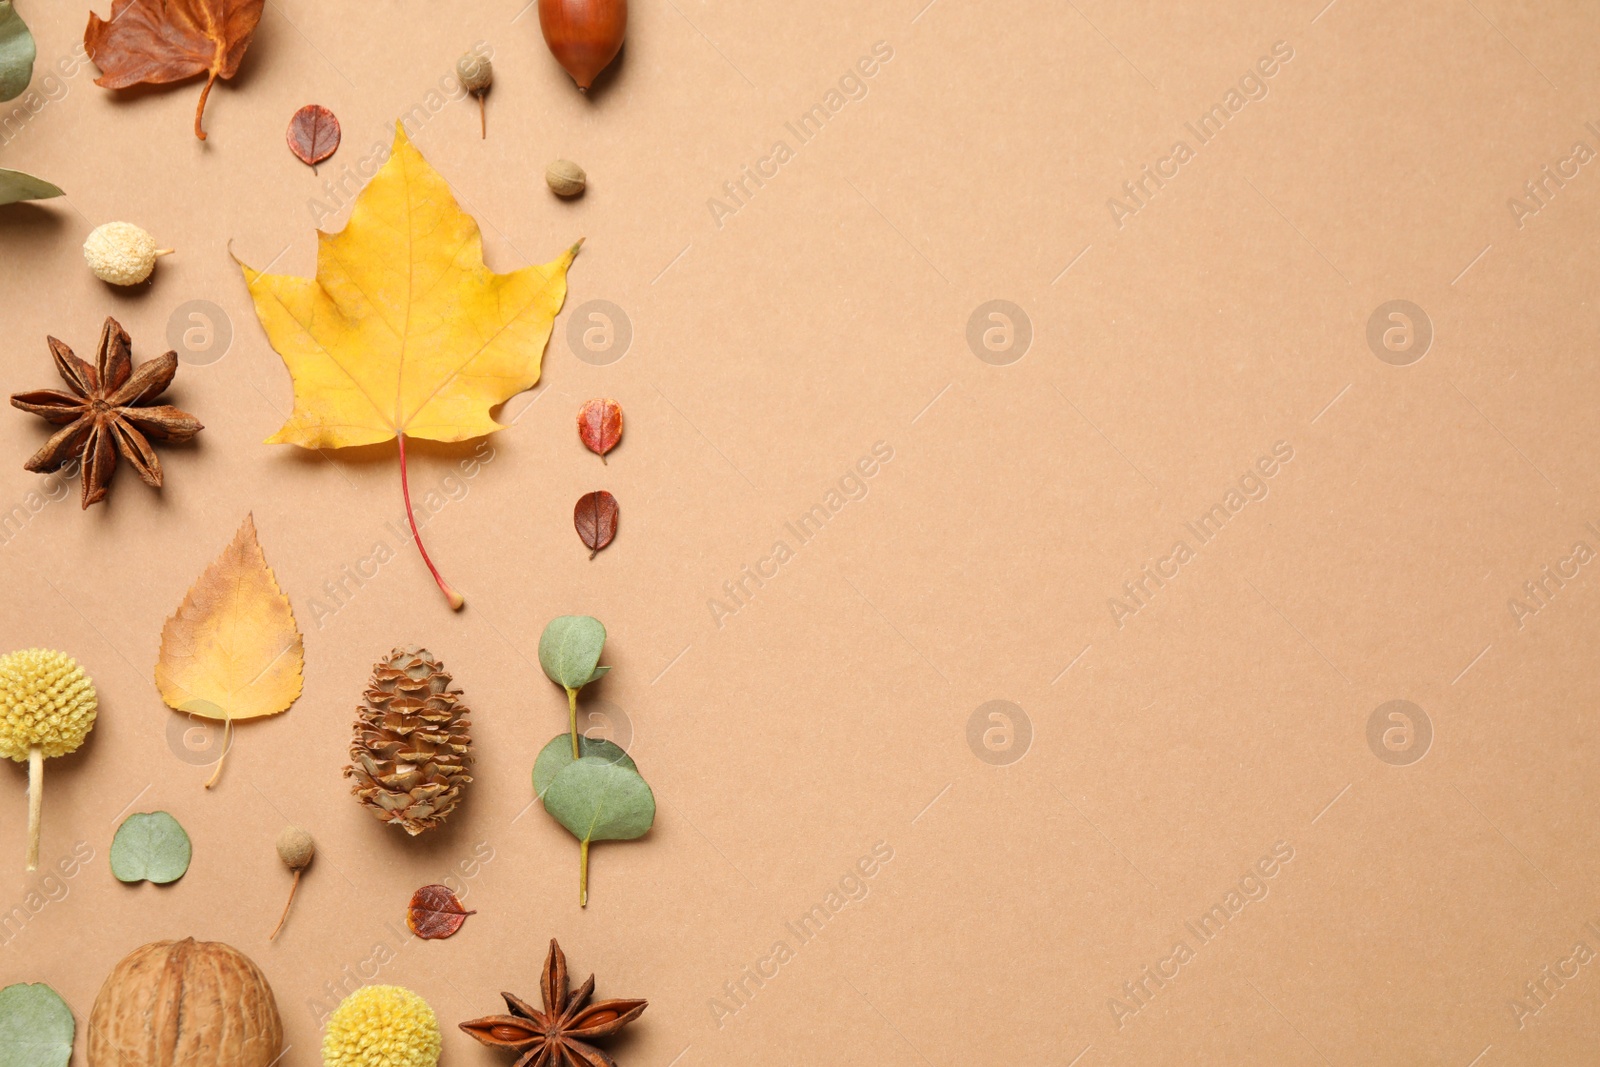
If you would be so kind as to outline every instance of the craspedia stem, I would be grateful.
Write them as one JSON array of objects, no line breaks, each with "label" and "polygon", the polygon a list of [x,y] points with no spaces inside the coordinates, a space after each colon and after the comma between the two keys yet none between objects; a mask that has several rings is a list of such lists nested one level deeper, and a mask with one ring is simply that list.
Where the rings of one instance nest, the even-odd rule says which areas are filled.
[{"label": "craspedia stem", "polygon": [[43,754],[41,745],[34,744],[29,747],[29,804],[28,839],[26,857],[27,871],[38,870],[42,816]]}]

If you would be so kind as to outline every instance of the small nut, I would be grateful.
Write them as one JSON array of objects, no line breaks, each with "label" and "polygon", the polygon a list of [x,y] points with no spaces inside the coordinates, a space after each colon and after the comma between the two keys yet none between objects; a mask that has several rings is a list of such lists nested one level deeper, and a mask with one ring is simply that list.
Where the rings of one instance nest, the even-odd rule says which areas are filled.
[{"label": "small nut", "polygon": [[583,193],[586,187],[586,174],[582,167],[569,160],[559,159],[548,165],[545,176],[548,185],[555,194],[564,197],[573,197]]}]

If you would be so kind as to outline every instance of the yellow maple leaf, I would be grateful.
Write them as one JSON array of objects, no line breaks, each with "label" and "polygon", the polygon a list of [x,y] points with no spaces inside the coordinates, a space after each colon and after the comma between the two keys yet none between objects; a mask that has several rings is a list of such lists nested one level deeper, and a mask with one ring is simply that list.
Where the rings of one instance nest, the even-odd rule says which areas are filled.
[{"label": "yellow maple leaf", "polygon": [[318,269],[314,279],[260,273],[240,262],[259,319],[294,380],[295,406],[290,418],[267,442],[330,449],[398,440],[407,511],[422,557],[455,609],[464,601],[441,577],[424,550],[412,516],[405,466],[406,436],[455,443],[504,429],[488,411],[537,383],[544,350],[566,294],[566,273],[581,241],[552,262],[499,275],[484,266],[480,228],[459,206],[444,179],[430,166],[398,125],[391,155],[358,196],[346,227],[337,233],[318,232]]},{"label": "yellow maple leaf", "polygon": [[[302,693],[303,642],[290,606],[262,552],[251,515],[247,517],[230,544],[190,588],[176,613],[165,622],[154,678],[164,701],[173,709],[195,716],[224,721],[224,758],[231,741],[232,722],[277,714],[287,710]],[[221,757],[207,787],[214,785],[221,773]]]}]

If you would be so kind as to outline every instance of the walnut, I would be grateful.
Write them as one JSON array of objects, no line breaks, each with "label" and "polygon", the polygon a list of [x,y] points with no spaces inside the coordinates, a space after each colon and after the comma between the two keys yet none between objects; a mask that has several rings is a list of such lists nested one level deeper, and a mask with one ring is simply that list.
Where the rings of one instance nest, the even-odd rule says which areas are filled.
[{"label": "walnut", "polygon": [[262,971],[240,951],[220,942],[198,942],[189,937],[181,941],[161,941],[142,946],[119,962],[100,989],[89,1020],[88,1067],[269,1067],[283,1052],[283,1029],[273,994]]}]

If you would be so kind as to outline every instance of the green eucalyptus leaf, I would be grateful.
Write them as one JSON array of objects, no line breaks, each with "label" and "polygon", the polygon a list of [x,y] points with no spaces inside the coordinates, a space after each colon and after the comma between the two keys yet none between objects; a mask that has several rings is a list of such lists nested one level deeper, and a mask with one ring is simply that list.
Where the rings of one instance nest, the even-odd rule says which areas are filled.
[{"label": "green eucalyptus leaf", "polygon": [[31,80],[36,53],[35,41],[23,20],[16,12],[11,0],[0,0],[0,101],[10,100],[22,94]]},{"label": "green eucalyptus leaf", "polygon": [[[537,756],[533,766],[532,779],[536,796],[541,800],[557,773],[573,763],[569,734],[561,733],[549,741]],[[637,766],[624,749],[609,740],[594,739],[579,734],[580,756],[599,758],[637,772]]]},{"label": "green eucalyptus leaf", "polygon": [[112,872],[118,880],[130,883],[146,880],[159,884],[166,884],[181,878],[188,869],[192,855],[192,847],[189,837],[178,822],[167,812],[131,814],[117,830],[111,846],[110,857]]},{"label": "green eucalyptus leaf", "polygon": [[590,754],[570,763],[555,774],[543,796],[545,809],[582,843],[607,840],[630,840],[643,836],[652,826],[655,813],[655,802],[651,789],[635,768]]},{"label": "green eucalyptus leaf", "polygon": [[21,201],[46,199],[64,195],[63,190],[51,183],[20,171],[0,168],[0,206]]},{"label": "green eucalyptus leaf", "polygon": [[605,627],[598,620],[588,616],[562,616],[551,620],[542,633],[539,645],[540,665],[551,680],[569,690],[576,691],[597,678],[609,668],[596,669],[606,637]]},{"label": "green eucalyptus leaf", "polygon": [[608,664],[607,666],[597,666],[593,671],[585,684],[592,683],[608,673],[611,668]]},{"label": "green eucalyptus leaf", "polygon": [[48,985],[41,983],[17,983],[0,990],[0,1067],[66,1067],[71,1058],[75,1029],[72,1013],[61,997]]}]

